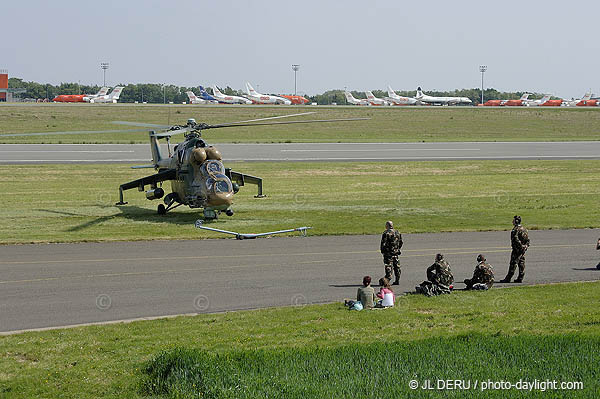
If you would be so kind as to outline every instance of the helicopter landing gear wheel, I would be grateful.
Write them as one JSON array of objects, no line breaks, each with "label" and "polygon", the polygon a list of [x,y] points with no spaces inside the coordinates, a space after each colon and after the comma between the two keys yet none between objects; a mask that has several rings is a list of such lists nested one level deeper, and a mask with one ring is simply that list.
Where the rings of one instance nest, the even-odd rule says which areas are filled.
[{"label": "helicopter landing gear wheel", "polygon": [[157,213],[160,215],[165,215],[167,211],[165,205],[161,204],[159,204],[157,209]]}]

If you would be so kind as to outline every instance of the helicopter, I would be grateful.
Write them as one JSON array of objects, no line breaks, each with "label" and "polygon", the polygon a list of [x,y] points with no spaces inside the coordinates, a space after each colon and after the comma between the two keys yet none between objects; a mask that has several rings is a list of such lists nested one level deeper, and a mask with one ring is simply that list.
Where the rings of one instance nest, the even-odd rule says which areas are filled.
[{"label": "helicopter", "polygon": [[[211,125],[206,123],[199,123],[191,117],[184,125],[162,125],[124,121],[113,121],[112,123],[137,128],[124,130],[52,132],[4,134],[3,137],[16,136],[67,135],[87,133],[93,134],[121,132],[148,131],[152,158],[152,163],[148,165],[133,166],[134,169],[151,168],[157,170],[154,174],[121,184],[119,188],[119,201],[114,205],[121,206],[127,204],[124,200],[124,191],[136,188],[145,195],[148,200],[164,199],[157,207],[157,214],[162,215],[182,205],[195,209],[203,209],[204,220],[215,220],[223,212],[228,216],[233,216],[234,212],[232,208],[233,197],[243,185],[252,184],[257,186],[257,198],[264,198],[262,178],[238,172],[224,166],[222,156],[217,148],[207,143],[202,137],[202,132],[209,129],[258,126],[367,120],[371,118],[347,118],[316,120],[272,121],[270,120],[308,115],[316,112],[300,113]],[[171,148],[171,136],[183,134],[184,140]],[[159,142],[162,138],[166,140],[168,154],[163,154]],[[167,181],[171,181],[171,192],[166,194],[162,184]]]},{"label": "helicopter", "polygon": [[[154,168],[158,173],[121,184],[119,188],[119,201],[116,206],[128,204],[124,200],[123,191],[136,188],[145,195],[148,200],[155,200],[163,198],[163,202],[157,206],[157,214],[162,215],[182,205],[203,210],[204,220],[215,220],[222,212],[231,217],[234,213],[232,207],[233,197],[243,185],[252,184],[257,186],[258,192],[255,198],[264,198],[262,178],[246,174],[224,167],[222,155],[217,148],[206,143],[202,137],[202,131],[210,129],[304,123],[334,122],[364,120],[369,118],[352,118],[273,122],[262,122],[268,120],[314,114],[314,112],[302,113],[211,125],[204,123],[198,123],[192,118],[188,119],[185,125],[164,126],[121,121],[115,121],[114,123],[132,126],[140,126],[161,129],[163,131],[150,130],[149,135],[152,158],[152,165],[133,166],[133,168]],[[171,136],[184,134],[184,141],[175,145],[172,152],[170,142]],[[163,156],[159,143],[159,139],[167,139],[168,156]],[[166,195],[162,186],[165,181],[171,181],[171,192]]]}]

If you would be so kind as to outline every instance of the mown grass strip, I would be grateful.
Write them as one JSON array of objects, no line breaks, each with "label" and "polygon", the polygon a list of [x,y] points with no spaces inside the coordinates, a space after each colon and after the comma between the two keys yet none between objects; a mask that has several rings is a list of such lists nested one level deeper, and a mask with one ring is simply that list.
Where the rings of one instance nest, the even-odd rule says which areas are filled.
[{"label": "mown grass strip", "polygon": [[[229,167],[263,178],[267,198],[255,199],[255,186],[244,186],[235,197],[233,217],[221,216],[211,227],[240,232],[262,232],[302,226],[312,226],[311,234],[378,234],[385,220],[394,219],[403,233],[420,232],[495,230],[511,229],[512,215],[521,214],[528,229],[554,229],[599,227],[600,219],[592,217],[600,212],[600,160],[565,161],[496,161],[320,163],[225,163]],[[127,164],[108,165],[0,165],[0,180],[2,184],[3,206],[0,210],[1,243],[100,241],[185,238],[190,239],[220,237],[217,233],[199,231],[192,226],[202,213],[183,206],[164,216],[156,215],[157,201],[148,201],[143,194],[135,190],[126,191],[127,206],[116,207],[119,184],[144,176],[148,171],[131,170]],[[165,191],[170,192],[170,183],[165,183]]]},{"label": "mown grass strip", "polygon": [[124,127],[110,123],[116,120],[131,121],[163,125],[184,124],[188,118],[195,118],[198,122],[221,123],[313,111],[317,114],[295,119],[325,119],[363,117],[372,118],[367,121],[304,125],[293,125],[211,130],[204,133],[211,143],[228,142],[366,142],[465,141],[550,141],[597,140],[600,133],[600,108],[547,109],[521,108],[427,107],[422,108],[404,107],[351,107],[209,106],[176,105],[170,106],[143,105],[57,104],[14,106],[8,104],[0,106],[0,143],[147,143],[147,132],[36,136],[22,137],[2,137],[2,134],[16,133],[122,129]]}]

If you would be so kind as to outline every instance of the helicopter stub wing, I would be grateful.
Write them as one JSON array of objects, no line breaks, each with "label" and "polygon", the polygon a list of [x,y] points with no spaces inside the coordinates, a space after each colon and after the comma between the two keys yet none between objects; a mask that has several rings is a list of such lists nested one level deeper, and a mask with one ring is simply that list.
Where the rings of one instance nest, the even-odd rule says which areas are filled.
[{"label": "helicopter stub wing", "polygon": [[143,191],[145,186],[148,185],[155,186],[157,183],[169,180],[172,180],[176,178],[176,169],[168,169],[159,172],[155,174],[138,179],[125,183],[121,184],[119,187],[119,192],[120,200],[116,205],[122,205],[127,203],[123,201],[123,191],[135,188],[139,188],[139,191]]},{"label": "helicopter stub wing", "polygon": [[198,219],[195,224],[195,228],[211,231],[227,234],[234,235],[238,240],[249,239],[253,239],[261,237],[287,233],[294,232],[299,232],[301,236],[305,237],[307,234],[307,230],[313,227],[301,227],[262,233],[250,233],[246,234],[219,229],[203,226],[203,220]]},{"label": "helicopter stub wing", "polygon": [[236,182],[240,186],[244,186],[246,183],[251,184],[255,184],[258,188],[258,192],[256,198],[262,198],[266,196],[263,195],[262,184],[262,178],[250,175],[244,174],[240,172],[234,171],[229,168],[226,168],[225,171],[226,176],[233,182]]}]

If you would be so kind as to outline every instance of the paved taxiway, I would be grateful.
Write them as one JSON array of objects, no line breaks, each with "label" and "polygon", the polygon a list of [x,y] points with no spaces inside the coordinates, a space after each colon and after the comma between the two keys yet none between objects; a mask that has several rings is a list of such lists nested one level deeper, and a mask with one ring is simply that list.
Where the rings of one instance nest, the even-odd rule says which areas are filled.
[{"label": "paved taxiway", "polygon": [[[380,236],[332,236],[280,238],[237,241],[233,239],[186,241],[162,241],[0,246],[0,332],[147,317],[327,302],[353,297],[363,276],[369,273],[376,281],[383,273],[382,259],[378,251]],[[457,282],[471,276],[477,254],[483,252],[495,269],[497,280],[505,276],[509,255],[509,232],[413,234],[403,236],[405,243],[401,257],[402,279],[396,293],[410,291],[425,278],[425,268],[431,264],[437,251],[447,255]],[[600,270],[594,268],[600,259],[600,252],[595,250],[595,241],[600,235],[600,229],[530,231],[532,246],[527,254],[526,284],[600,279]]]},{"label": "paved taxiway", "polygon": [[[219,149],[227,161],[430,161],[441,160],[548,159],[600,159],[600,141],[584,142],[451,142],[429,143],[308,143],[270,144],[215,144]],[[0,144],[0,164],[53,163],[87,163],[110,162],[147,163],[151,160],[149,144]],[[167,153],[165,145],[163,153]]]}]

